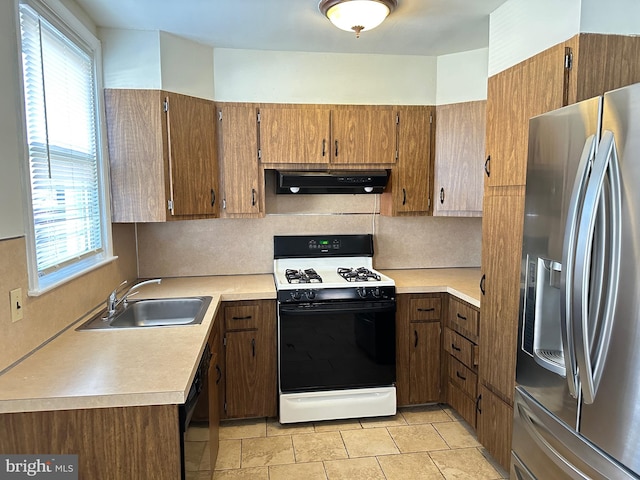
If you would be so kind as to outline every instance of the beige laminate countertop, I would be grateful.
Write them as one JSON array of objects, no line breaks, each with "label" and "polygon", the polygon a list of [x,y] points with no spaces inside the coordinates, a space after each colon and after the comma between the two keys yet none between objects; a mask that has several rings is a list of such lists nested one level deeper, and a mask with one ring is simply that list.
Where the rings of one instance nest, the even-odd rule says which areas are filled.
[{"label": "beige laminate countertop", "polygon": [[68,329],[8,371],[0,377],[0,413],[146,405],[183,404],[221,300],[276,299],[273,275],[198,277],[163,279],[162,284],[142,287],[135,298],[154,298],[208,295],[213,297],[202,323],[198,325],[108,330],[75,331],[89,316],[79,320]]},{"label": "beige laminate countertop", "polygon": [[449,293],[479,308],[481,295],[480,286],[481,272],[480,268],[442,268],[438,269],[417,269],[395,270],[380,270],[395,281],[397,294],[412,293],[431,293],[444,292]]},{"label": "beige laminate countertop", "polygon": [[[171,404],[183,404],[221,301],[268,299],[277,298],[272,274],[200,277],[167,278],[159,285],[144,286],[135,298],[157,298],[207,295],[213,298],[201,325],[129,329],[80,331],[75,329],[89,318],[89,314],[39,348],[0,377],[0,413]],[[479,288],[480,268],[453,268],[445,269],[382,270],[396,281],[397,293],[447,292],[479,307],[480,292]]]}]

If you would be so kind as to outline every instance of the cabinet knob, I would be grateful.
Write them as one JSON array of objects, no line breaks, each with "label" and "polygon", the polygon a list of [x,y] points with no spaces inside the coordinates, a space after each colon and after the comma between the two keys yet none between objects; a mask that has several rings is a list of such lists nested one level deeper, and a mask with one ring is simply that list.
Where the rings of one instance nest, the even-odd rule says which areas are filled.
[{"label": "cabinet knob", "polygon": [[417,348],[418,344],[418,335],[417,330],[414,330],[414,335],[415,339],[414,344],[414,348]]},{"label": "cabinet knob", "polygon": [[481,414],[482,412],[481,406],[480,406],[482,398],[482,394],[478,395],[478,396],[476,400],[476,411]]},{"label": "cabinet knob", "polygon": [[213,207],[215,204],[216,197],[214,189],[211,189],[211,206]]},{"label": "cabinet knob", "polygon": [[485,295],[485,284],[486,276],[487,275],[483,274],[480,281],[480,289],[483,296]]},{"label": "cabinet knob", "polygon": [[440,193],[440,201],[442,205],[444,203],[445,195],[444,188],[441,188]]},{"label": "cabinet knob", "polygon": [[256,191],[253,187],[252,189],[251,196],[251,204],[253,208],[256,204]]},{"label": "cabinet knob", "polygon": [[486,172],[487,177],[490,177],[490,164],[491,156],[489,155],[486,160],[484,166],[485,174]]},{"label": "cabinet knob", "polygon": [[338,144],[338,140],[335,140],[335,157],[338,157],[339,151]]},{"label": "cabinet knob", "polygon": [[403,195],[402,205],[406,205],[406,189],[404,188],[402,189]]},{"label": "cabinet knob", "polygon": [[322,142],[322,156],[324,157],[326,154],[326,139],[323,139]]}]

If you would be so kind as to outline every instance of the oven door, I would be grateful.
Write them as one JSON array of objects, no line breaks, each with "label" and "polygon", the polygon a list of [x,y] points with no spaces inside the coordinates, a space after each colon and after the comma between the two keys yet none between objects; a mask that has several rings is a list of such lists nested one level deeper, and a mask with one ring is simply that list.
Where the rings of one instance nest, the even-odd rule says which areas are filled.
[{"label": "oven door", "polygon": [[395,385],[395,301],[364,301],[335,301],[318,303],[280,304],[278,308],[279,383],[280,393],[310,392],[388,386]]}]

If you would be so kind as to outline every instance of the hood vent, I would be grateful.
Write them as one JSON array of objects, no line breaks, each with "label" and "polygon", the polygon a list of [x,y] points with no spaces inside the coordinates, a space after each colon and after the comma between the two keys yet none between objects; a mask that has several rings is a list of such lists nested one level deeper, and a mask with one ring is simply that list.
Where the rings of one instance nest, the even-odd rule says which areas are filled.
[{"label": "hood vent", "polygon": [[388,173],[384,170],[376,171],[353,171],[331,172],[307,171],[289,172],[277,171],[276,194],[357,194],[380,193],[384,190],[388,180]]}]

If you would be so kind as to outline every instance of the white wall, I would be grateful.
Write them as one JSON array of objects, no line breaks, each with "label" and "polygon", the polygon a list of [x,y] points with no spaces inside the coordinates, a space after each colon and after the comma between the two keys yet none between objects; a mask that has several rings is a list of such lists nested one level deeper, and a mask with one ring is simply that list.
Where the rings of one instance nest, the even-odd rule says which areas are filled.
[{"label": "white wall", "polygon": [[97,31],[102,44],[104,88],[126,88],[161,89],[161,59],[159,45],[159,31],[126,30],[101,28]]},{"label": "white wall", "polygon": [[1,173],[0,178],[0,238],[9,238],[24,235],[23,217],[21,164],[24,160],[22,117],[20,113],[23,109],[20,83],[21,79],[19,68],[16,23],[17,18],[13,1],[1,1],[0,6],[0,69],[0,92],[2,92],[2,102],[0,102],[0,169]]},{"label": "white wall", "polygon": [[484,48],[471,51],[439,56],[437,58],[437,82],[436,105],[440,105],[480,100],[485,100],[487,96],[488,48]]},{"label": "white wall", "polygon": [[631,35],[640,33],[640,0],[582,0],[582,7],[580,23],[580,32],[594,33]]},{"label": "white wall", "polygon": [[214,49],[215,98],[220,101],[294,103],[375,104],[419,104],[434,105],[436,98],[437,57],[313,53],[261,51],[252,50]]},{"label": "white wall", "polygon": [[538,53],[579,33],[581,0],[565,0],[560,2],[556,0],[509,0],[490,15],[488,75],[492,76]]},{"label": "white wall", "polygon": [[161,80],[162,88],[169,91],[214,100],[213,48],[187,40],[165,32],[160,32],[160,39],[159,49],[161,61]]}]

